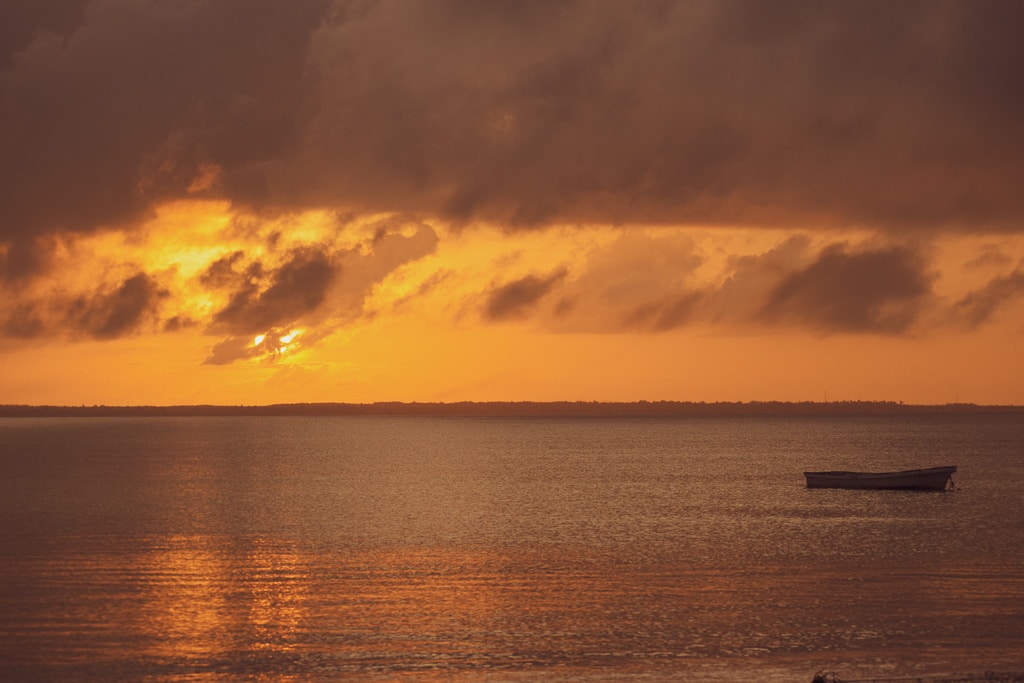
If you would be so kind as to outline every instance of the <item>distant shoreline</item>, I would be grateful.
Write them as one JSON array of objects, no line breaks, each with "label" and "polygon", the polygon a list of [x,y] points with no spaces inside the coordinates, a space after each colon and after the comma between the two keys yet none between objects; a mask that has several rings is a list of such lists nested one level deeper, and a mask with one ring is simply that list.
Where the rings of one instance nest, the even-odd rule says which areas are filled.
[{"label": "distant shoreline", "polygon": [[730,416],[859,416],[984,414],[1024,414],[1024,406],[959,403],[935,405],[919,405],[885,401],[789,402],[687,402],[665,401],[611,402],[471,402],[297,403],[264,405],[90,406],[0,405],[0,417],[134,417],[157,416],[402,416],[447,417],[703,417]]}]

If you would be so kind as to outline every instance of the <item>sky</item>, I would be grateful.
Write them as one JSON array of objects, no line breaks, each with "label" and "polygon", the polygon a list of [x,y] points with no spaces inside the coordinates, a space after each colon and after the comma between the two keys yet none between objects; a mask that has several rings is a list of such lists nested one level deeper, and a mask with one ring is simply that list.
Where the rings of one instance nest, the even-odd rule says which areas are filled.
[{"label": "sky", "polygon": [[0,404],[145,405],[406,401],[805,401],[880,400],[925,403],[1024,404],[1024,43],[1024,4],[1014,0],[777,0],[30,0],[5,0],[0,6]]}]

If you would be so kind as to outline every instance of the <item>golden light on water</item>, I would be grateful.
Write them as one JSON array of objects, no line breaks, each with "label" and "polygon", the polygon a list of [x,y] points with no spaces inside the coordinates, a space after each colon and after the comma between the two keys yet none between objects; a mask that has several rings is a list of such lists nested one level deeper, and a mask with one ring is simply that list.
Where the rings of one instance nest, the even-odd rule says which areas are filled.
[{"label": "golden light on water", "polygon": [[[1024,645],[1019,409],[1001,404],[1024,404],[1024,104],[1023,2],[469,2],[0,0],[0,414],[0,480],[1,678],[13,680],[396,680],[419,683],[545,680],[808,681],[819,667],[851,680],[917,680],[941,672],[1018,665]],[[805,488],[800,471],[839,468],[883,471],[941,464],[960,464],[956,493],[824,498]],[[516,405],[515,411],[659,411],[658,401],[731,402],[697,410],[801,413],[724,419],[312,418],[306,413],[501,412],[506,402],[550,402],[560,406]],[[871,400],[886,417],[831,415],[861,410]],[[325,409],[330,402],[388,405]]]}]

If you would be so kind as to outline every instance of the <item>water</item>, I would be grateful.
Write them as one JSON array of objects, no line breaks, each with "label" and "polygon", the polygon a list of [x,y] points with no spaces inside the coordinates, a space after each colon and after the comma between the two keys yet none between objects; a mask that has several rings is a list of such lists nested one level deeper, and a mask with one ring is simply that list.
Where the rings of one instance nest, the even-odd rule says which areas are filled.
[{"label": "water", "polygon": [[[846,677],[923,676],[1024,667],[1024,417],[1008,415],[959,417],[645,419],[325,418],[0,419],[0,680],[589,681],[680,680],[808,681],[821,668]],[[949,493],[806,490],[800,472],[810,469],[895,469],[957,463],[959,490]]]}]

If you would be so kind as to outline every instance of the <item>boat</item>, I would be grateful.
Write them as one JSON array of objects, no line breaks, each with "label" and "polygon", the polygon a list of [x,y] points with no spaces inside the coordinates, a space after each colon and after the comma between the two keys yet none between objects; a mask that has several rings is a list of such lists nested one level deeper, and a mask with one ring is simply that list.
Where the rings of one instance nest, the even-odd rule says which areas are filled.
[{"label": "boat", "polygon": [[952,474],[957,471],[957,466],[943,466],[882,473],[839,471],[804,472],[807,488],[873,489],[943,491],[952,486]]}]

